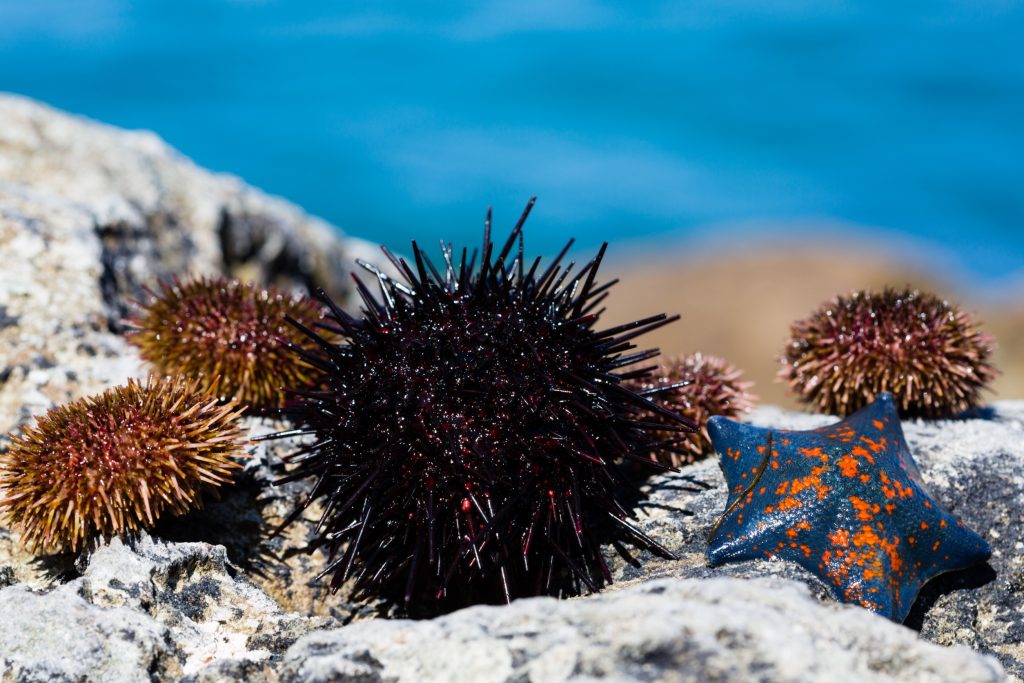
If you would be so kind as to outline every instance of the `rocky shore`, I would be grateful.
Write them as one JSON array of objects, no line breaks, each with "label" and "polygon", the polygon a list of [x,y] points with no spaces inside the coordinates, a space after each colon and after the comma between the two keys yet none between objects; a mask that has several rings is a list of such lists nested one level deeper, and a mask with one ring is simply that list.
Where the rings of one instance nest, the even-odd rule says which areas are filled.
[{"label": "rocky shore", "polygon": [[[324,558],[303,554],[308,524],[271,539],[268,531],[303,495],[302,484],[271,487],[281,468],[277,451],[259,446],[237,485],[196,513],[161,523],[152,533],[103,546],[89,555],[32,557],[9,530],[0,529],[0,681],[545,681],[978,681],[1024,680],[1024,401],[1000,401],[975,419],[904,423],[907,440],[935,497],[990,541],[994,554],[987,565],[941,577],[925,588],[906,625],[897,625],[860,608],[836,604],[817,580],[795,565],[769,560],[710,569],[704,563],[705,536],[725,503],[724,480],[713,458],[650,480],[636,516],[642,529],[681,557],[674,562],[639,553],[634,562],[607,548],[616,583],[604,594],[563,601],[540,597],[502,606],[479,606],[425,622],[389,619],[385,607],[346,602],[344,589],[333,596],[312,580]],[[79,119],[22,98],[0,94],[0,436],[56,404],[100,390],[146,372],[135,352],[120,336],[123,315],[145,286],[172,274],[225,272],[287,287],[322,286],[344,301],[354,258],[375,258],[375,249],[234,178],[201,170],[151,134],[123,131]],[[756,424],[807,430],[831,419],[766,407],[750,416]],[[247,424],[254,434],[273,430],[273,425],[252,418]]]}]

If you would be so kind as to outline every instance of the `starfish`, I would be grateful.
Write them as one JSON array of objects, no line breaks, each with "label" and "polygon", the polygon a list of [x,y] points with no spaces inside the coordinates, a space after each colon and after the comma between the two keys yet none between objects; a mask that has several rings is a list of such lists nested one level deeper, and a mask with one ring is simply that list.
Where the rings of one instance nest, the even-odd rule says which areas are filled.
[{"label": "starfish", "polygon": [[708,429],[728,484],[727,509],[711,531],[707,556],[710,565],[768,557],[794,561],[821,579],[839,601],[859,604],[898,623],[903,623],[924,583],[939,574],[965,568],[988,559],[991,553],[988,543],[942,507],[927,490],[905,440],[892,396],[881,392],[873,403],[835,424],[807,432],[755,427],[717,416],[708,420]]}]

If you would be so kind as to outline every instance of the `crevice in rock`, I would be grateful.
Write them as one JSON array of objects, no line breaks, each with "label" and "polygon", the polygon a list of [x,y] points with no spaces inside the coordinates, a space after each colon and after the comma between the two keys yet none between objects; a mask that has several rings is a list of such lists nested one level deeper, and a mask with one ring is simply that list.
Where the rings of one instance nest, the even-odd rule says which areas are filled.
[{"label": "crevice in rock", "polygon": [[145,215],[143,224],[139,225],[123,221],[95,226],[95,231],[101,243],[101,265],[100,288],[107,315],[108,330],[118,335],[125,331],[124,320],[130,312],[132,302],[145,300],[145,286],[153,286],[156,280],[187,272],[189,263],[194,260],[195,246],[185,230],[181,229],[177,216],[167,212],[157,212]]},{"label": "crevice in rock", "polygon": [[286,287],[302,286],[306,291],[312,291],[325,284],[318,280],[307,258],[303,257],[302,252],[282,231],[280,226],[260,215],[233,214],[225,207],[222,212],[217,230],[224,271],[232,275],[255,278],[258,282]]},{"label": "crevice in rock", "polygon": [[17,325],[19,323],[20,317],[18,316],[10,315],[6,306],[0,304],[0,330],[9,327]]}]

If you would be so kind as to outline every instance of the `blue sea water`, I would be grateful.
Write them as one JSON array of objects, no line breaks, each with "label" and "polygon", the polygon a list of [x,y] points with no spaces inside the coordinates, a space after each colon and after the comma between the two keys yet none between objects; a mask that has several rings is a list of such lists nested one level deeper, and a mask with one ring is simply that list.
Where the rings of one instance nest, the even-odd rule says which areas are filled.
[{"label": "blue sea water", "polygon": [[1024,2],[1016,0],[902,0],[898,2],[703,0],[610,3],[593,0],[314,2],[299,0],[0,0],[0,87],[117,125],[154,130],[201,165],[234,173],[352,232],[403,250],[410,240],[477,242],[486,205],[494,204],[498,224],[511,224],[530,195],[540,195],[529,235],[532,249],[551,254],[572,234],[589,247],[605,239],[684,246],[723,234],[774,236],[786,225],[841,226],[936,254],[971,281],[987,286],[1024,275]]}]

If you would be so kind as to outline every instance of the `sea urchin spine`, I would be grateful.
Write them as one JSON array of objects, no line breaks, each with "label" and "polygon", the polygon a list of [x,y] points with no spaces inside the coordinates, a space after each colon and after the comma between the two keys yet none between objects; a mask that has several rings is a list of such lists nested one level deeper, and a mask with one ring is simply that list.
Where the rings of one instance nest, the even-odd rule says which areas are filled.
[{"label": "sea urchin spine", "polygon": [[296,466],[284,481],[308,478],[315,482],[308,500],[323,499],[317,544],[325,546],[331,560],[323,573],[335,590],[351,578],[354,595],[389,597],[413,614],[431,614],[479,602],[504,602],[520,596],[596,590],[612,579],[598,546],[627,538],[664,555],[668,553],[629,521],[625,498],[636,493],[616,469],[621,460],[645,462],[656,438],[652,431],[673,428],[644,419],[648,410],[674,421],[676,431],[693,430],[693,424],[630,389],[626,381],[646,376],[652,367],[625,369],[657,356],[657,350],[633,352],[632,339],[676,319],[659,315],[601,331],[593,329],[611,283],[595,284],[605,247],[573,276],[561,263],[570,245],[547,267],[524,261],[521,231],[533,201],[500,250],[490,239],[489,213],[481,253],[457,257],[450,245],[443,247],[444,268],[438,269],[413,242],[414,266],[386,252],[405,282],[397,281],[365,263],[379,285],[379,300],[356,278],[365,307],[362,318],[352,317],[325,298],[332,322],[345,333],[347,343],[334,344],[295,321],[320,350],[297,352],[326,377],[324,391],[300,392],[303,399],[287,411],[296,428],[276,436],[311,435],[312,442],[290,458]]},{"label": "sea urchin spine", "polygon": [[[706,426],[707,419],[714,415],[735,418],[750,410],[756,398],[750,391],[752,383],[741,380],[742,371],[720,357],[696,353],[689,355],[666,358],[650,376],[631,382],[631,387],[643,396],[659,395],[659,401],[663,407],[691,419],[700,427],[699,431],[683,434],[667,431],[659,434],[665,445],[651,451],[650,457],[654,460],[676,467],[691,463],[714,452]],[[666,420],[663,415],[653,413],[648,417],[652,421],[673,426],[672,422]]]},{"label": "sea urchin spine", "polygon": [[982,333],[968,314],[934,295],[913,290],[887,288],[879,293],[859,291],[827,302],[805,319],[793,323],[779,375],[801,399],[823,413],[847,416],[867,405],[882,392],[891,392],[901,416],[952,417],[981,404],[980,391],[996,377],[990,359],[993,349],[992,338]]},{"label": "sea urchin spine", "polygon": [[307,297],[226,278],[199,277],[162,283],[158,292],[149,291],[150,299],[139,306],[136,314],[126,322],[131,332],[128,339],[140,349],[141,356],[163,374],[179,374],[200,380],[202,387],[216,391],[222,398],[236,398],[248,407],[280,408],[286,399],[283,387],[294,388],[307,386],[315,381],[312,369],[286,350],[288,344],[312,350],[316,346],[284,320],[288,316],[310,327],[317,325],[322,316],[321,307]]},{"label": "sea urchin spine", "polygon": [[236,421],[240,411],[235,403],[221,405],[215,397],[199,389],[196,382],[178,377],[129,382],[99,394],[51,409],[21,435],[12,436],[9,449],[0,456],[0,508],[7,522],[20,531],[22,542],[34,550],[80,550],[94,537],[133,532],[151,526],[163,514],[180,514],[201,505],[200,495],[229,481],[232,472],[241,466],[236,459],[244,456],[242,435]]}]

